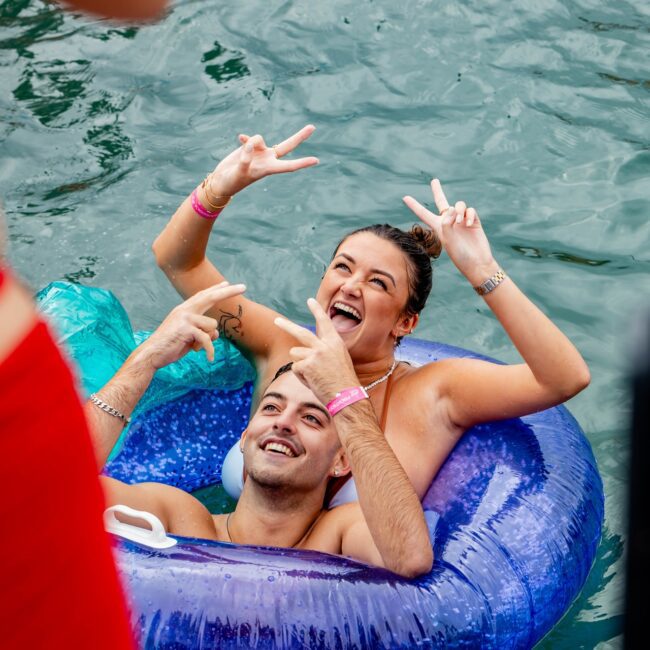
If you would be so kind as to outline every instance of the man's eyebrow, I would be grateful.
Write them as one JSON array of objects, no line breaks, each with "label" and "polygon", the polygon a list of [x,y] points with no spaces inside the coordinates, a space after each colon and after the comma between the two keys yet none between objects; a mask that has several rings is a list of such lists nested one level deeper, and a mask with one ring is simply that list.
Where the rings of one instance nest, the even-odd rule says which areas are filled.
[{"label": "man's eyebrow", "polygon": [[[301,402],[301,407],[306,408],[310,408],[315,409],[321,412],[326,417],[328,422],[332,419],[328,411],[320,404],[312,402]],[[274,398],[281,401],[286,402],[288,398],[284,395],[280,393],[276,392],[268,392],[263,395],[262,400],[269,398]]]},{"label": "man's eyebrow", "polygon": [[287,397],[281,393],[269,391],[265,393],[262,397],[262,399],[265,399],[269,397],[277,399],[283,401],[287,402]]},{"label": "man's eyebrow", "polygon": [[302,405],[303,407],[316,409],[322,413],[326,418],[328,422],[332,419],[328,411],[321,405],[316,403],[308,402],[303,402]]},{"label": "man's eyebrow", "polygon": [[[377,274],[385,276],[389,278],[396,289],[396,283],[393,275],[386,271],[379,269],[371,269],[371,272]],[[346,253],[339,253],[336,257],[340,256],[345,258],[354,264],[356,260]]]}]

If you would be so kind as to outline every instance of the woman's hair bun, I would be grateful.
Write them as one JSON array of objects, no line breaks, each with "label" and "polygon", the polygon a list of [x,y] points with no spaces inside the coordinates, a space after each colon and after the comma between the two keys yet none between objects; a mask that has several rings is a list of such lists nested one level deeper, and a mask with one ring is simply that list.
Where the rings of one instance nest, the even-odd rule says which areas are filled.
[{"label": "woman's hair bun", "polygon": [[442,245],[440,240],[435,232],[429,228],[425,228],[419,224],[415,224],[411,229],[409,233],[431,258],[438,258],[442,251]]}]

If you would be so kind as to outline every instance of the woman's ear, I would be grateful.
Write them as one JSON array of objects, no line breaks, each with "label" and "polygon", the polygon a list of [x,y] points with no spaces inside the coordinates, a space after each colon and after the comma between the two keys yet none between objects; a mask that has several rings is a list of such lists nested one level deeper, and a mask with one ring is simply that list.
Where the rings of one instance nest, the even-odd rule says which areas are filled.
[{"label": "woman's ear", "polygon": [[408,335],[416,328],[419,321],[419,314],[415,314],[413,315],[402,315],[398,320],[391,332],[396,339]]},{"label": "woman's ear", "polygon": [[242,433],[240,437],[239,446],[240,452],[243,453],[243,450],[246,437],[247,433],[247,427]]}]

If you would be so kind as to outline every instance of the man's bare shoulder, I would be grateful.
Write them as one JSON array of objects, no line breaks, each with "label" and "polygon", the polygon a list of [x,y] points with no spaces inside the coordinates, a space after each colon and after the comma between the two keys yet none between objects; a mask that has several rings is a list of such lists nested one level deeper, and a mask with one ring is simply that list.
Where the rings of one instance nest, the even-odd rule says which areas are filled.
[{"label": "man's bare shoulder", "polygon": [[342,541],[345,533],[358,521],[363,521],[363,516],[358,503],[354,502],[339,506],[331,510],[323,511],[314,527],[302,544],[301,548],[336,554],[340,554],[342,550]]},{"label": "man's bare shoulder", "polygon": [[129,485],[108,477],[101,477],[108,505],[123,504],[136,509],[150,512],[159,518],[169,533],[182,536],[216,539],[216,533],[211,514],[203,504],[190,494],[178,488],[160,483],[151,482]]}]

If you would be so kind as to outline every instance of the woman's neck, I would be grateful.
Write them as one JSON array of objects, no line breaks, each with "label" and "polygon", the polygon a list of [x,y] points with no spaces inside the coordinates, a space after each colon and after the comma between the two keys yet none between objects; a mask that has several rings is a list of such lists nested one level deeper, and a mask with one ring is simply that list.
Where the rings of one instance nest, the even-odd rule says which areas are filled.
[{"label": "woman's neck", "polygon": [[359,362],[354,362],[354,368],[361,385],[366,386],[379,379],[388,373],[392,367],[395,360],[394,354],[390,353],[376,359]]}]

